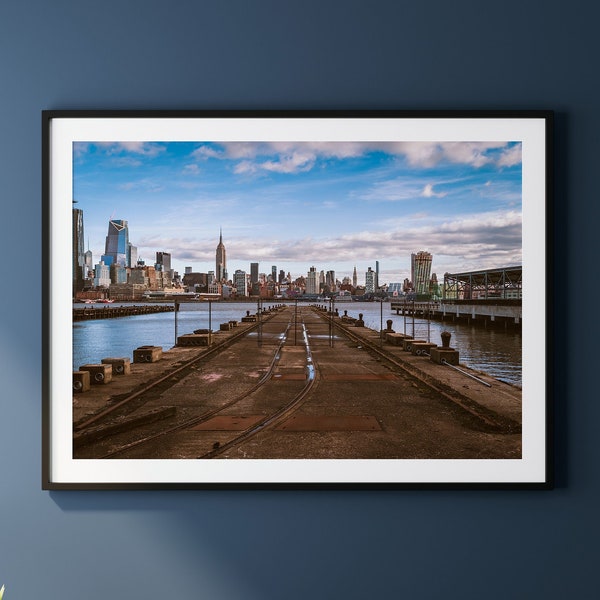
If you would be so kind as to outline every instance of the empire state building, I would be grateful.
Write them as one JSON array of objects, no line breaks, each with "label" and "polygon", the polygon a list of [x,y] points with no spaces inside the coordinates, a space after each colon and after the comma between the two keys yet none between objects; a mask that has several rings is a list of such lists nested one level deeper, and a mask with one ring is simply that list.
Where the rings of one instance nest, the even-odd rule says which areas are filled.
[{"label": "empire state building", "polygon": [[220,230],[220,234],[219,243],[216,249],[216,267],[215,272],[217,280],[220,282],[227,279],[226,256],[226,252],[225,247],[222,241],[222,230]]}]

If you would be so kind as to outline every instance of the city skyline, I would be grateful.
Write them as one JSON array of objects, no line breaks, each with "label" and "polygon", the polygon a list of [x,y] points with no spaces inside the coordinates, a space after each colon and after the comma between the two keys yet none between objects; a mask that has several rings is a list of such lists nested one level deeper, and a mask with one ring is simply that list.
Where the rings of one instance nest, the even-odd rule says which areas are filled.
[{"label": "city skyline", "polygon": [[379,260],[381,285],[410,278],[412,252],[422,250],[434,254],[432,272],[445,273],[521,264],[521,143],[512,142],[482,143],[459,142],[453,143],[309,143],[118,142],[114,143],[74,143],[73,197],[84,214],[86,251],[89,247],[97,264],[103,253],[108,219],[128,220],[130,240],[146,264],[153,264],[156,252],[170,252],[173,268],[183,275],[186,265],[200,272],[214,271],[215,249],[222,229],[229,276],[237,269],[248,271],[251,261],[260,263],[260,272],[269,273],[273,264],[296,277],[306,274],[312,265],[319,270],[334,270],[337,278],[352,277],[355,265],[360,279]]}]

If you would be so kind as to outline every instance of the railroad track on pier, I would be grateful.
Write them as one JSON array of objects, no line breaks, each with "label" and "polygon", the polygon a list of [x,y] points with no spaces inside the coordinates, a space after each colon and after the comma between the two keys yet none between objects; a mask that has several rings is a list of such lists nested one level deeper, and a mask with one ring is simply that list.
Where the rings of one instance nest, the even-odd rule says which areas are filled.
[{"label": "railroad track on pier", "polygon": [[[269,382],[274,381],[273,376],[280,363],[282,352],[289,341],[291,329],[297,327],[301,330],[301,346],[304,350],[303,370],[305,374],[304,381],[298,390],[273,410],[241,432],[230,437],[226,441],[215,444],[207,451],[200,452],[195,458],[213,458],[235,445],[248,439],[262,430],[283,420],[297,408],[307,396],[317,381],[318,373],[313,361],[308,339],[307,328],[302,318],[297,322],[293,313],[289,319],[280,335],[279,342],[271,354],[270,361],[263,375],[254,385],[216,407],[189,418],[181,419],[177,422],[160,430],[147,434],[135,435],[135,427],[127,433],[137,439],[119,444],[97,458],[117,458],[135,451],[139,452],[140,448],[160,445],[163,440],[199,425],[228,412],[234,407],[246,401],[253,396],[269,394]],[[89,420],[86,427],[81,428],[79,435],[84,438],[91,427],[108,418],[120,407],[131,409],[133,400],[147,398],[156,386],[160,386],[160,394],[164,393],[164,385],[174,385],[183,379],[198,360],[210,358],[205,354],[187,363],[173,372],[123,400],[116,406]],[[238,339],[248,334],[251,330],[246,330]],[[296,342],[296,331],[294,331],[294,345]],[[95,432],[92,428],[92,438]]]},{"label": "railroad track on pier", "polygon": [[383,346],[372,342],[364,337],[353,332],[346,326],[321,309],[316,308],[315,311],[319,312],[322,318],[328,321],[333,328],[343,333],[347,338],[360,345],[366,350],[388,362],[394,368],[399,369],[422,383],[441,396],[477,419],[482,425],[493,430],[507,432],[517,432],[521,430],[520,424],[512,420],[487,409],[454,390],[448,388],[433,380],[401,360],[391,352],[385,350]]},{"label": "railroad track on pier", "polygon": [[[248,330],[233,344],[229,354],[211,363],[209,359],[195,374],[191,368],[178,374],[169,384],[189,390],[188,396],[180,396],[175,388],[163,396],[164,390],[159,388],[152,403],[162,409],[170,405],[175,415],[151,425],[134,426],[115,435],[110,434],[93,448],[94,454],[83,458],[179,458],[194,459],[233,458],[232,448],[243,458],[276,432],[290,427],[299,414],[314,414],[314,408],[305,413],[304,405],[320,401],[314,390],[321,381],[330,391],[341,381],[360,381],[367,371],[371,376],[369,380],[395,381],[393,373],[401,372],[422,383],[439,397],[447,400],[491,431],[502,433],[516,432],[511,423],[458,393],[426,378],[396,354],[369,339],[366,330],[354,331],[318,308],[304,307],[297,309],[299,318],[287,308],[280,313],[281,317],[270,321],[265,333],[265,344],[247,338]],[[360,363],[336,364],[333,340],[341,338],[348,344],[362,347],[393,374],[384,374],[370,366],[361,371]],[[244,380],[237,388],[223,382],[214,384],[202,376],[222,372],[235,376],[236,369]],[[333,347],[322,355],[319,339]],[[258,379],[250,384],[249,371],[253,371]],[[240,364],[230,362],[246,357]],[[276,340],[271,347],[269,340]],[[318,364],[324,358],[329,361]],[[179,402],[184,397],[187,403]]]},{"label": "railroad track on pier", "polygon": [[209,360],[226,349],[239,340],[254,332],[262,325],[275,317],[277,313],[264,317],[253,325],[214,345],[200,355],[183,362],[179,366],[158,378],[151,381],[145,386],[119,398],[117,402],[108,407],[97,412],[91,416],[81,420],[74,424],[74,434],[81,434],[93,427],[103,423],[116,415],[130,412],[137,407],[136,400],[143,404],[148,401],[143,398],[159,390],[164,390],[176,384],[183,378],[195,367],[199,364]]}]

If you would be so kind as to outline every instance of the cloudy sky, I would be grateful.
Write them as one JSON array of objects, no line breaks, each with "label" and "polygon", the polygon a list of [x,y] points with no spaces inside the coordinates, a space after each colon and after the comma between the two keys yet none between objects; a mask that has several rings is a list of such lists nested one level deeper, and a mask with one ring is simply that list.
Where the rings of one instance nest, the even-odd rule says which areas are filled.
[{"label": "cloudy sky", "polygon": [[102,255],[110,218],[128,220],[130,240],[148,265],[154,263],[156,251],[171,252],[173,267],[183,274],[185,265],[203,273],[215,269],[215,250],[222,227],[230,277],[237,268],[249,271],[249,262],[260,262],[260,272],[270,272],[272,264],[296,277],[305,274],[312,265],[319,270],[335,270],[338,279],[350,274],[356,264],[359,282],[364,284],[364,272],[379,260],[381,283],[401,282],[410,275],[410,253],[425,250],[433,254],[432,271],[438,274],[521,264],[522,194],[521,144],[516,142],[474,143],[397,142],[393,143],[304,142],[210,143],[173,142],[79,143],[74,144],[74,206],[83,209],[86,241],[97,263]]}]

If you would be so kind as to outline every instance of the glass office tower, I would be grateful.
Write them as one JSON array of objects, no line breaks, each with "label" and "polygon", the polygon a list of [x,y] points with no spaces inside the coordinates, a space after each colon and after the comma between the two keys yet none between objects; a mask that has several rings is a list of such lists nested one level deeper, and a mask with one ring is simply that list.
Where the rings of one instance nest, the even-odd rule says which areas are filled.
[{"label": "glass office tower", "polygon": [[113,264],[118,264],[124,267],[132,266],[129,263],[129,249],[128,226],[127,221],[123,220],[109,220],[108,235],[106,236],[105,253],[101,259],[105,265],[109,266]]}]

